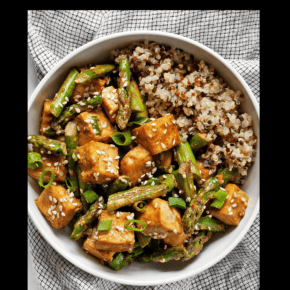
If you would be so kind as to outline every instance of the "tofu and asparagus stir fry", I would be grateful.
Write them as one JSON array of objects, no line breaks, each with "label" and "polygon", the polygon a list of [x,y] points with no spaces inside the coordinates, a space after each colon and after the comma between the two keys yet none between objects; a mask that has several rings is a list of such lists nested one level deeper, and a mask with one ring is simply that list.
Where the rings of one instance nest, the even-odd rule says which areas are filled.
[{"label": "tofu and asparagus stir fry", "polygon": [[35,201],[36,205],[54,228],[69,226],[71,230],[70,241],[81,241],[84,251],[98,258],[100,262],[117,271],[134,261],[145,262],[166,262],[172,260],[189,260],[202,250],[204,244],[217,232],[224,232],[228,226],[238,226],[245,213],[249,197],[238,187],[243,183],[249,167],[254,160],[256,139],[252,126],[252,117],[240,111],[240,102],[243,98],[240,92],[234,92],[214,73],[214,69],[203,62],[195,62],[193,56],[177,48],[146,42],[135,43],[124,49],[111,52],[112,63],[91,65],[81,68],[72,68],[54,98],[44,100],[40,134],[28,136],[28,175],[37,180],[43,191]]}]

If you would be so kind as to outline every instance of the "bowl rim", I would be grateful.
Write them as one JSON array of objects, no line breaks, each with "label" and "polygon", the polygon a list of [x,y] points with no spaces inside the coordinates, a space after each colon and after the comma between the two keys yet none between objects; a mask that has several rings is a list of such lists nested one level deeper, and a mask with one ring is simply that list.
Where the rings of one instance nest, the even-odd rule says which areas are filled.
[{"label": "bowl rim", "polygon": [[[33,212],[32,208],[28,205],[28,212],[34,224],[45,240],[61,255],[74,265],[94,276],[118,283],[127,285],[144,286],[149,286],[172,283],[195,276],[216,264],[233,250],[246,234],[253,223],[259,211],[259,200],[260,196],[258,195],[256,204],[250,218],[244,228],[227,249],[222,252],[209,262],[194,272],[186,272],[165,280],[161,280],[157,282],[143,281],[132,281],[126,278],[121,278],[118,276],[111,275],[108,273],[100,271],[97,269],[92,269],[81,263],[76,259],[73,258],[58,246],[42,228]],[[133,31],[128,31],[116,33],[101,37],[93,40],[79,47],[71,52],[62,59],[56,63],[54,67],[50,70],[38,84],[31,95],[28,101],[28,112],[40,90],[49,78],[63,65],[77,54],[85,49],[95,45],[98,43],[114,38],[132,35],[156,35],[165,36],[190,43],[198,47],[211,54],[225,65],[237,78],[247,92],[254,106],[256,112],[259,120],[259,105],[257,100],[248,85],[239,73],[221,56],[213,50],[198,42],[189,38],[176,34],[158,30],[159,31],[145,30],[135,30]]]}]

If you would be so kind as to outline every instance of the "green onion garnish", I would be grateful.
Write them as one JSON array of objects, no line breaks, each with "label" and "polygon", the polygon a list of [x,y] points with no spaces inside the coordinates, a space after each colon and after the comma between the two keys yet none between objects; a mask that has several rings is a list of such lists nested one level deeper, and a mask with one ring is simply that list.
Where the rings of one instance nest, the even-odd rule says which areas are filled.
[{"label": "green onion garnish", "polygon": [[[48,188],[52,183],[55,177],[55,173],[52,170],[48,169],[44,169],[41,174],[39,181],[39,185],[45,188]],[[48,170],[49,171],[51,172],[51,178],[47,185],[43,185],[43,180],[44,176]]]},{"label": "green onion garnish", "polygon": [[220,209],[223,205],[228,195],[228,193],[224,190],[221,189],[217,191],[214,194],[214,196],[217,198],[209,205],[212,207],[214,207]]},{"label": "green onion garnish", "polygon": [[[74,191],[74,189],[73,184],[71,180],[67,175],[65,178],[65,182],[68,189],[72,192]],[[69,182],[70,184],[71,185],[68,184]]]},{"label": "green onion garnish", "polygon": [[131,134],[129,130],[128,132],[115,132],[111,137],[116,144],[120,146],[126,146],[131,144],[132,142]]},{"label": "green onion garnish", "polygon": [[146,209],[146,205],[147,205],[146,201],[138,201],[133,204],[133,208],[139,212],[144,212]]},{"label": "green onion garnish", "polygon": [[133,124],[140,125],[140,126],[149,122],[150,122],[152,121],[148,118],[144,117],[139,117],[132,121],[130,121],[130,124]]},{"label": "green onion garnish", "polygon": [[175,197],[170,197],[168,198],[169,206],[172,207],[177,207],[185,210],[186,208],[186,203],[184,199]]},{"label": "green onion garnish", "polygon": [[83,197],[85,198],[88,203],[93,203],[98,197],[98,195],[92,190],[88,190],[83,193]]},{"label": "green onion garnish", "polygon": [[29,152],[28,155],[28,167],[32,169],[35,169],[41,167],[43,164],[43,162],[39,153],[35,152]]},{"label": "green onion garnish", "polygon": [[[128,229],[129,230],[137,231],[141,231],[145,230],[146,226],[145,222],[144,222],[140,220],[136,220],[132,219],[130,220],[126,220],[124,224],[124,228]],[[126,224],[128,223],[129,223],[133,222],[141,224],[144,227],[140,229],[136,227],[136,228],[131,227],[128,225]]]},{"label": "green onion garnish", "polygon": [[105,220],[103,221],[102,221],[98,224],[97,231],[101,232],[108,231],[110,230],[112,222],[112,220]]},{"label": "green onion garnish", "polygon": [[100,129],[98,120],[97,116],[92,116],[92,118],[94,122],[92,125],[93,125],[93,127],[96,131],[96,135],[100,135],[101,133],[101,129]]}]

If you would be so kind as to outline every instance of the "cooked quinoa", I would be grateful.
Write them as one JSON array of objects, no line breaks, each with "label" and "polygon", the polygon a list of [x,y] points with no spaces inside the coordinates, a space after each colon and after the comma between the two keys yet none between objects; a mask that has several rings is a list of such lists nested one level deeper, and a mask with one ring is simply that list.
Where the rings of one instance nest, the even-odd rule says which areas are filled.
[{"label": "cooked quinoa", "polygon": [[241,112],[240,105],[244,98],[240,91],[234,91],[215,73],[215,69],[203,61],[195,62],[194,56],[180,49],[151,42],[146,41],[132,43],[127,48],[111,51],[111,58],[118,64],[120,57],[125,55],[129,61],[132,73],[138,77],[140,91],[147,99],[149,118],[158,118],[170,113],[174,115],[179,132],[183,136],[182,140],[186,141],[198,132],[203,133],[212,141],[210,145],[198,151],[197,158],[206,167],[210,168],[212,175],[221,167],[237,168],[240,174],[234,182],[243,183],[249,167],[254,160],[257,138],[252,128],[253,120],[251,115]]}]

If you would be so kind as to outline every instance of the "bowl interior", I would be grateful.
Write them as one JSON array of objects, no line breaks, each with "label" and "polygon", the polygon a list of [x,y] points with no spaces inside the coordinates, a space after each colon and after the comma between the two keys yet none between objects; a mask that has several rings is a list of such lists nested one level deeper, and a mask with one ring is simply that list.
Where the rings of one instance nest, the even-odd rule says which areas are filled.
[{"label": "bowl interior", "polygon": [[[34,199],[39,196],[42,190],[36,181],[28,176],[28,203],[29,213],[34,223],[48,242],[62,255],[71,262],[85,271],[102,278],[125,284],[136,285],[153,285],[172,282],[195,275],[216,263],[232,250],[245,234],[252,223],[258,211],[259,185],[259,143],[257,149],[256,161],[250,169],[245,184],[241,187],[249,197],[249,204],[244,217],[238,227],[231,227],[224,233],[215,234],[198,256],[186,262],[176,261],[165,263],[155,263],[143,264],[134,262],[130,267],[125,267],[120,271],[116,272],[100,264],[97,259],[83,251],[80,243],[69,240],[70,231],[67,227],[57,230],[52,227],[35,205]],[[125,47],[133,41],[148,39],[160,43],[172,45],[194,55],[195,59],[202,60],[213,65],[221,77],[235,90],[241,90],[245,97],[242,107],[244,111],[252,115],[254,122],[254,131],[259,138],[259,120],[258,115],[250,95],[254,98],[250,90],[240,77],[229,68],[218,55],[201,45],[179,36],[171,34],[158,32],[136,32],[132,33],[124,33],[91,42],[73,52],[53,68],[35,90],[31,98],[31,104],[28,109],[28,134],[39,134],[40,125],[39,121],[41,117],[44,99],[51,99],[57,92],[67,75],[70,68],[74,66],[80,66],[90,63],[104,63],[108,61],[110,50]]]}]

